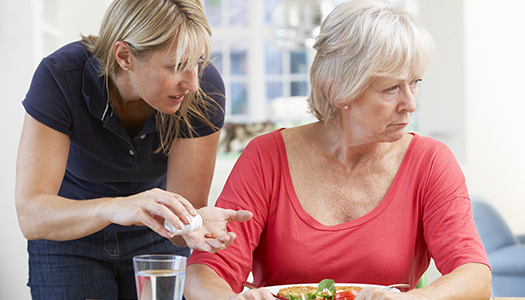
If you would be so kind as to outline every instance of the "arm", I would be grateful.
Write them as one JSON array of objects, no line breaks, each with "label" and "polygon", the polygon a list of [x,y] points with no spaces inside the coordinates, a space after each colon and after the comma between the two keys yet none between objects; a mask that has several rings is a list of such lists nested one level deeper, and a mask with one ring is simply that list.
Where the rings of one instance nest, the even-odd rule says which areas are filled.
[{"label": "arm", "polygon": [[471,299],[490,299],[491,295],[491,274],[490,270],[486,265],[475,263],[470,263],[460,266],[450,273],[439,278],[426,287],[419,289],[412,290],[411,293],[418,298],[426,297],[429,298],[431,294],[433,299],[447,299],[451,300],[456,299],[462,299],[466,300]]},{"label": "arm", "polygon": [[475,263],[470,263],[460,266],[450,273],[439,278],[426,287],[415,289],[405,293],[396,293],[374,288],[366,288],[361,291],[356,298],[356,300],[375,299],[411,299],[456,300],[478,300],[483,299],[488,300],[491,296],[491,275],[490,270],[486,265]]},{"label": "arm", "polygon": [[[215,252],[228,246],[235,240],[235,234],[227,232],[226,228],[227,222],[243,222],[251,219],[252,215],[246,211],[238,211],[207,207],[208,197],[214,171],[220,130],[212,134],[202,137],[178,140],[168,159],[168,169],[167,190],[182,196],[190,201],[194,207],[199,208],[199,213],[203,218],[203,229],[183,236],[176,236],[170,239],[175,245],[186,246],[206,252]],[[217,238],[206,238],[205,233],[216,233]]]},{"label": "arm", "polygon": [[169,237],[170,233],[157,221],[156,216],[161,216],[176,224],[179,220],[173,212],[184,218],[189,215],[189,211],[193,209],[188,201],[179,196],[157,189],[145,192],[128,197],[114,198],[103,198],[79,201],[68,199],[58,196],[58,192],[65,173],[69,150],[70,141],[68,136],[42,124],[26,114],[19,146],[17,162],[15,198],[20,228],[27,239],[71,240],[91,234],[100,230],[112,223],[124,225],[146,225],[165,237]]},{"label": "arm", "polygon": [[[181,195],[190,201],[197,208],[207,206],[209,192],[214,172],[218,143],[220,135],[220,130],[212,134],[203,137],[182,139],[177,140],[173,150],[168,158],[167,185],[166,187],[167,191],[173,192]],[[180,236],[176,236],[170,239],[175,245],[182,246],[187,246],[186,241]],[[206,247],[203,243],[201,246]]]},{"label": "arm", "polygon": [[177,193],[190,201],[194,207],[199,208],[207,206],[210,187],[212,182],[216,159],[218,143],[221,130],[203,137],[180,139],[176,142],[173,150],[168,159],[167,184],[167,191]]},{"label": "arm", "polygon": [[[184,288],[184,295],[189,300],[202,300],[206,299],[229,300],[237,299],[238,300],[257,300],[261,299],[271,300],[275,299],[267,289],[257,289],[249,290],[243,293],[239,294],[234,293],[228,283],[219,276],[208,266],[200,264],[194,264],[187,267],[187,274],[191,274],[191,276],[186,276],[186,280]],[[203,289],[203,285],[208,288]]]}]

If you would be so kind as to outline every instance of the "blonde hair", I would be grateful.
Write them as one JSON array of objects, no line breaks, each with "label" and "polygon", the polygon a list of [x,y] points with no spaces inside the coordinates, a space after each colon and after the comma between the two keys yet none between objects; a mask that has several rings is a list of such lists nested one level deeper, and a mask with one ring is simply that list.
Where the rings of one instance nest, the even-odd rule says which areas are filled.
[{"label": "blonde hair", "polygon": [[[106,77],[106,88],[109,88],[109,77],[117,71],[119,65],[113,53],[113,45],[118,41],[125,41],[134,55],[139,58],[146,58],[150,53],[172,47],[177,56],[175,65],[182,63],[180,71],[187,71],[199,62],[204,48],[204,60],[200,68],[200,76],[209,62],[211,30],[208,24],[200,0],[115,0],[110,5],[103,19],[98,36],[82,36],[82,42],[100,63],[100,75]],[[193,137],[194,130],[191,124],[191,119],[196,117],[207,123],[211,128],[218,129],[205,117],[205,111],[209,110],[206,99],[212,99],[199,88],[197,92],[187,94],[178,111],[168,116],[157,111],[157,130],[161,141],[157,152],[170,153],[177,138],[182,136],[185,128]]]},{"label": "blonde hair", "polygon": [[361,94],[369,85],[374,77],[394,77],[408,71],[420,78],[426,71],[434,52],[434,41],[428,32],[414,21],[410,14],[398,5],[376,0],[355,0],[338,5],[326,18],[322,23],[320,33],[316,40],[314,47],[317,51],[310,71],[311,91],[308,101],[310,110],[317,119],[326,123],[330,122],[340,107],[351,102]]}]

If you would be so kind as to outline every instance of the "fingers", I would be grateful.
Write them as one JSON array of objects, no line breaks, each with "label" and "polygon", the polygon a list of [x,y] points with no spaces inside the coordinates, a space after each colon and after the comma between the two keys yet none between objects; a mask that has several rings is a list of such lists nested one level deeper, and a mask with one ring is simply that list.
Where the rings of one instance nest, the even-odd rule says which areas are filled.
[{"label": "fingers", "polygon": [[249,220],[253,217],[253,215],[250,211],[244,210],[235,211],[231,210],[225,210],[230,214],[229,217],[227,219],[228,222],[245,222]]},{"label": "fingers", "polygon": [[[162,205],[168,208],[168,210],[163,210],[164,214],[162,216],[164,217],[177,228],[180,229],[186,224],[191,224],[191,216],[195,216],[197,214],[195,209],[189,201],[183,197],[177,194],[169,192],[159,189],[154,189],[150,191],[144,196],[151,198],[157,203]],[[184,224],[178,222],[180,219]]]},{"label": "fingers", "polygon": [[121,198],[125,201],[119,201],[120,205],[113,211],[111,222],[127,226],[133,224],[147,226],[162,236],[168,238],[172,238],[173,234],[163,226],[165,220],[172,224],[176,229],[181,229],[187,224],[191,224],[191,216],[197,214],[190,202],[181,196],[161,189],[156,188],[129,197]]},{"label": "fingers", "polygon": [[379,300],[396,299],[404,298],[404,293],[393,292],[391,291],[386,291],[386,290],[374,287],[364,287],[357,295],[355,299],[356,300],[377,299]]},{"label": "fingers", "polygon": [[245,298],[243,299],[252,300],[271,300],[275,299],[268,290],[264,288],[259,288],[261,289],[251,289],[247,290],[238,296],[242,296]]},{"label": "fingers", "polygon": [[160,235],[168,239],[173,237],[173,234],[168,230],[164,227],[164,219],[153,216],[148,212],[142,210],[138,218],[139,222],[138,221],[138,225],[141,225],[146,226]]},{"label": "fingers", "polygon": [[227,234],[219,236],[219,237],[215,239],[211,238],[205,240],[207,244],[214,248],[215,251],[221,250],[226,248],[232,244],[236,236],[234,233],[227,233]]},{"label": "fingers", "polygon": [[195,232],[191,232],[182,236],[190,248],[210,253],[215,253],[228,247],[235,240],[236,236],[234,233],[229,233],[222,235],[218,237],[211,237],[209,238],[199,233]]}]

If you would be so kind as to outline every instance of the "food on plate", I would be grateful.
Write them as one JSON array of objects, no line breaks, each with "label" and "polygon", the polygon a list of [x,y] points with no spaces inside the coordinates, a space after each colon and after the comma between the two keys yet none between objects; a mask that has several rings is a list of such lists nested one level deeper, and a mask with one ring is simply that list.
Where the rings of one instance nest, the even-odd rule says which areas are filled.
[{"label": "food on plate", "polygon": [[334,280],[330,279],[324,279],[319,283],[317,287],[304,285],[305,286],[292,286],[283,288],[279,290],[277,296],[287,298],[291,300],[302,300],[301,294],[304,294],[306,300],[312,300],[316,299],[339,300],[350,300],[354,299],[357,294],[362,288],[355,286],[335,286]]}]

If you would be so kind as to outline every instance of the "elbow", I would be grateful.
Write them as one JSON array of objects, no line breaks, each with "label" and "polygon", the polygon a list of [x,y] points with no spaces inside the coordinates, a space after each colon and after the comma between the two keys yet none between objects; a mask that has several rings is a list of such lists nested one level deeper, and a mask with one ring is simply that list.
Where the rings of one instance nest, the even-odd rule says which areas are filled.
[{"label": "elbow", "polygon": [[492,284],[492,275],[490,270],[489,269],[485,286],[485,292],[483,296],[484,299],[492,299],[492,288],[491,290]]},{"label": "elbow", "polygon": [[39,239],[39,237],[36,230],[35,231],[35,226],[31,225],[33,224],[32,219],[34,219],[35,218],[31,217],[25,208],[24,205],[20,204],[20,201],[16,201],[16,205],[17,217],[20,230],[25,239],[30,240],[34,240]]},{"label": "elbow", "polygon": [[18,218],[19,227],[21,231],[21,232],[25,239],[30,240],[35,240],[39,239],[38,235],[37,234],[31,227],[28,223],[30,223],[24,220],[24,217],[21,217],[19,213]]},{"label": "elbow", "polygon": [[479,296],[478,294],[479,299],[491,299],[492,295],[492,288],[491,290],[492,282],[492,274],[490,269],[488,266],[479,264],[479,266],[481,269],[478,276],[477,280],[479,280],[478,288],[479,294]]}]

